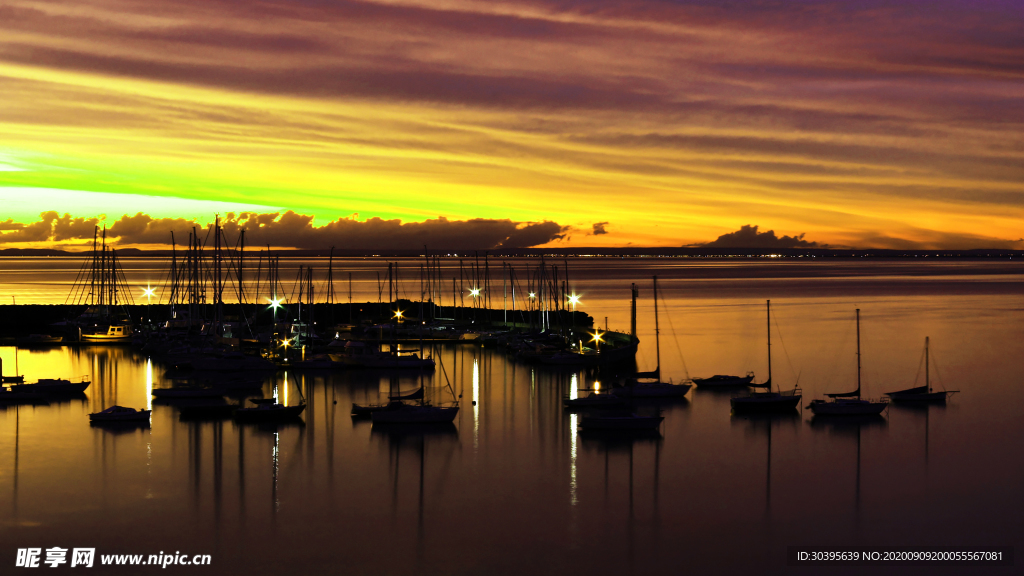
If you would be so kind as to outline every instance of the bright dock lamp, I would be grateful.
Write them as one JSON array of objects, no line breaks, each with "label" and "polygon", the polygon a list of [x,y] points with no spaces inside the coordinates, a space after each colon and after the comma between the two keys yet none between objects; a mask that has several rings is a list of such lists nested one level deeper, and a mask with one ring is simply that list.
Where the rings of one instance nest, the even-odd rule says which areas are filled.
[{"label": "bright dock lamp", "polygon": [[[147,298],[147,317],[150,313],[149,308],[151,304],[151,299],[155,294],[155,289],[151,287],[149,283],[147,283],[147,287],[143,289],[143,296]],[[148,321],[152,322],[151,316]]]},{"label": "bright dock lamp", "polygon": [[272,308],[274,315],[274,322],[276,325],[276,313],[278,308],[282,307],[282,303],[285,299],[280,299],[276,298],[266,298],[270,303],[269,307]]},{"label": "bright dock lamp", "polygon": [[567,297],[569,302],[572,305],[574,313],[576,310],[576,306],[579,302],[580,300],[580,296],[574,293]]},{"label": "bright dock lamp", "polygon": [[600,343],[602,342],[602,334],[599,330],[592,334],[592,336],[591,341],[596,343],[597,350],[599,350]]}]

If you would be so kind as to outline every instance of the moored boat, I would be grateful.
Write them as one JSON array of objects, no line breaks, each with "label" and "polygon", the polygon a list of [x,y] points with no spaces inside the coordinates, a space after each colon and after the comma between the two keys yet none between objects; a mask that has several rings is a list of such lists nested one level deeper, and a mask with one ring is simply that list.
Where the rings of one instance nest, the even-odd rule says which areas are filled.
[{"label": "moored boat", "polygon": [[234,416],[238,421],[257,422],[269,422],[293,420],[299,416],[305,409],[305,403],[291,406],[285,406],[276,402],[272,397],[267,399],[249,399],[256,406],[252,407],[235,409]]},{"label": "moored boat", "polygon": [[169,388],[154,388],[151,393],[153,397],[165,399],[176,398],[216,398],[224,396],[224,391],[218,389],[199,386],[178,386]]},{"label": "moored boat", "polygon": [[119,406],[115,405],[99,412],[90,414],[89,417],[91,422],[126,422],[145,421],[149,419],[151,412],[150,410],[139,410],[132,408]]},{"label": "moored boat", "polygon": [[622,397],[609,393],[604,393],[596,391],[592,391],[588,395],[576,398],[563,398],[563,405],[567,408],[619,407],[626,406],[626,400]]},{"label": "moored boat", "polygon": [[111,324],[108,328],[106,332],[84,333],[80,336],[82,341],[88,343],[101,343],[106,344],[129,343],[132,341],[132,331],[130,326],[126,325],[117,325]]},{"label": "moored boat", "polygon": [[32,392],[46,394],[77,394],[83,392],[90,386],[91,382],[88,376],[83,376],[77,383],[67,379],[40,379],[34,383],[12,385],[11,388],[13,392]]},{"label": "moored boat", "polygon": [[36,392],[30,392],[14,391],[9,388],[4,387],[0,387],[0,404],[7,403],[7,404],[18,403],[36,403],[34,402],[46,403],[47,395]]},{"label": "moored boat", "polygon": [[373,411],[370,415],[373,423],[398,423],[437,424],[453,422],[458,413],[459,406],[436,406],[425,404],[407,404],[400,401],[392,401],[379,410]]},{"label": "moored boat", "polygon": [[766,304],[768,320],[767,342],[768,348],[768,377],[765,383],[750,386],[757,388],[766,388],[764,392],[753,391],[746,395],[731,397],[730,402],[733,411],[737,413],[756,412],[788,412],[794,410],[802,398],[802,390],[797,387],[783,392],[779,387],[775,392],[771,390],[772,381],[771,366],[771,346],[770,299]]},{"label": "moored boat", "polygon": [[814,399],[808,407],[817,415],[826,416],[858,416],[879,415],[888,405],[888,401],[870,400],[861,399],[861,363],[859,309],[856,309],[857,334],[857,389],[851,392],[826,394],[827,399]]},{"label": "moored boat", "polygon": [[16,341],[18,346],[25,347],[31,347],[48,346],[61,344],[63,340],[63,336],[55,336],[47,334],[31,334],[27,336],[19,338]]},{"label": "moored boat", "polygon": [[635,398],[678,398],[686,395],[692,387],[692,384],[667,382],[661,381],[660,362],[660,329],[658,307],[657,276],[653,276],[653,289],[655,320],[656,350],[656,367],[654,371],[649,373],[650,378],[635,378],[628,381],[626,386],[613,389],[611,393],[622,396],[631,396]]},{"label": "moored boat", "polygon": [[945,403],[949,397],[958,392],[957,390],[949,390],[935,391],[931,388],[930,381],[930,375],[929,338],[925,337],[924,363],[925,367],[925,385],[913,387],[903,390],[885,393],[885,395],[895,402],[941,403]]},{"label": "moored boat", "polygon": [[754,378],[754,372],[748,372],[746,376],[722,375],[716,375],[706,378],[692,378],[691,381],[697,386],[703,388],[719,387],[723,388],[728,387],[741,387],[750,385]]},{"label": "moored boat", "polygon": [[624,413],[613,413],[581,416],[579,426],[580,430],[653,430],[659,427],[665,417],[659,415],[653,416],[638,415],[630,412]]}]

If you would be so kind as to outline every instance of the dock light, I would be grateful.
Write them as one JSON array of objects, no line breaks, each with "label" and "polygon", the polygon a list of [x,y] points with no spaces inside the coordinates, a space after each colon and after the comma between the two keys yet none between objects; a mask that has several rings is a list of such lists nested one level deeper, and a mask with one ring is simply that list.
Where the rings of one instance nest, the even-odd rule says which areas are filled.
[{"label": "dock light", "polygon": [[394,317],[398,319],[398,321],[401,321],[403,316],[403,311],[399,310],[396,310],[395,313]]},{"label": "dock light", "polygon": [[287,348],[290,344],[290,339],[284,339],[281,344],[281,346],[285,348],[287,351]]},{"label": "dock light", "polygon": [[155,296],[155,288],[150,287],[147,283],[147,287],[143,289],[143,296],[147,298],[147,303],[151,303],[151,297]]},{"label": "dock light", "polygon": [[595,381],[594,384],[594,390],[599,392],[601,383],[599,381]]},{"label": "dock light", "polygon": [[598,349],[599,350],[600,343],[602,342],[602,333],[598,330],[597,330],[592,335],[592,339],[590,340],[596,343],[597,350]]},{"label": "dock light", "polygon": [[536,298],[536,294],[534,292],[530,292],[529,294],[529,298],[533,299]]},{"label": "dock light", "polygon": [[279,299],[275,297],[276,298],[266,298],[270,303],[270,308],[272,308],[274,315],[274,322],[276,325],[276,313],[278,308],[282,307],[281,303],[285,300],[283,298]]},{"label": "dock light", "polygon": [[475,297],[479,296],[480,292],[480,289],[478,288],[473,288],[475,289],[471,289],[470,292],[471,296]]},{"label": "dock light", "polygon": [[572,305],[574,313],[576,310],[576,306],[579,302],[580,298],[580,296],[574,293],[568,297],[568,302]]}]

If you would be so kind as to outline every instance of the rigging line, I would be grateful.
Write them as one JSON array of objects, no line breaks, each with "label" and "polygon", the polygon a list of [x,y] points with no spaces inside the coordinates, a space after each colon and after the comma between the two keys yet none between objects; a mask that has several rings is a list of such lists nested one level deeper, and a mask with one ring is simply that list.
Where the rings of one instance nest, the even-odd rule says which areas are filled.
[{"label": "rigging line", "polygon": [[847,324],[847,329],[842,332],[842,338],[839,343],[834,349],[835,351],[830,364],[826,373],[823,390],[828,390],[832,389],[835,382],[836,375],[839,371],[839,366],[841,358],[846,348],[851,336],[854,332],[855,321],[851,324]]},{"label": "rigging line", "polygon": [[921,354],[919,361],[919,364],[917,372],[913,385],[913,387],[917,387],[922,371],[924,367],[925,357],[925,351],[923,348]]},{"label": "rigging line", "polygon": [[680,345],[677,336],[674,326],[671,320],[671,314],[669,314],[669,307],[664,297],[663,293],[659,293],[658,295],[664,305],[666,311],[665,315],[669,325],[677,351],[682,362],[687,381],[689,381],[690,377],[683,353]]},{"label": "rigging line", "polygon": [[935,354],[931,354],[931,363],[935,369],[935,378],[939,383],[944,392],[945,388],[944,382],[939,371],[939,367],[935,358]]},{"label": "rigging line", "polygon": [[779,340],[792,373],[799,377],[798,373],[793,364],[789,355],[783,339],[781,330],[779,326],[776,311],[776,315],[773,316],[773,320],[775,321],[775,325]]},{"label": "rigging line", "polygon": [[[113,256],[116,275],[115,276],[115,289],[118,282],[120,283],[122,292],[128,305],[134,306],[135,305],[133,297],[122,269],[120,265],[120,260],[116,258],[116,255],[111,255]],[[122,304],[123,307],[126,304]]]},{"label": "rigging line", "polygon": [[296,279],[293,283],[293,286],[290,293],[289,297],[290,301],[294,299],[295,292],[300,280],[302,273],[302,267],[301,265],[297,274]]},{"label": "rigging line", "polygon": [[[162,282],[160,288],[160,295],[158,298],[158,305],[163,298],[167,287],[168,282],[171,278],[171,268],[168,266]],[[174,303],[170,301],[173,297],[173,294],[168,299],[170,304]]]},{"label": "rigging line", "polygon": [[[90,263],[90,259],[85,259],[82,266],[79,271],[71,290],[66,298],[64,303],[68,305],[68,300],[79,291],[80,291],[84,288],[78,284],[85,270]],[[73,301],[74,305],[78,303],[77,301]]]}]

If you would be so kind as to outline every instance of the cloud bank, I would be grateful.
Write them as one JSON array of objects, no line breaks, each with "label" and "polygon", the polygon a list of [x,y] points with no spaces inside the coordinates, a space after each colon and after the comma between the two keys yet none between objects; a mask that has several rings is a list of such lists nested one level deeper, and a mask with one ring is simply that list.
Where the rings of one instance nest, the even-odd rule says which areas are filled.
[{"label": "cloud bank", "polygon": [[[362,221],[351,218],[340,218],[321,226],[314,226],[314,217],[287,211],[283,213],[228,213],[220,223],[230,242],[235,243],[244,229],[247,246],[257,247],[262,246],[323,250],[333,246],[342,249],[369,250],[418,249],[425,245],[432,249],[461,251],[532,247],[563,239],[569,228],[553,222],[517,222],[507,219],[475,219],[459,221],[441,217],[420,222],[405,222],[372,218]],[[108,241],[120,245],[170,245],[173,237],[177,246],[187,245],[190,232],[196,232],[201,242],[212,246],[211,225],[181,218],[155,218],[143,213],[122,216],[105,228]],[[98,217],[85,218],[49,211],[41,214],[39,221],[27,224],[0,221],[0,243],[81,241],[93,239],[96,225],[104,226],[105,221]]]},{"label": "cloud bank", "polygon": [[757,225],[743,225],[739,230],[719,236],[715,241],[702,245],[707,248],[751,248],[774,249],[803,248],[822,248],[827,246],[804,240],[804,235],[776,237],[774,230],[759,233]]}]

